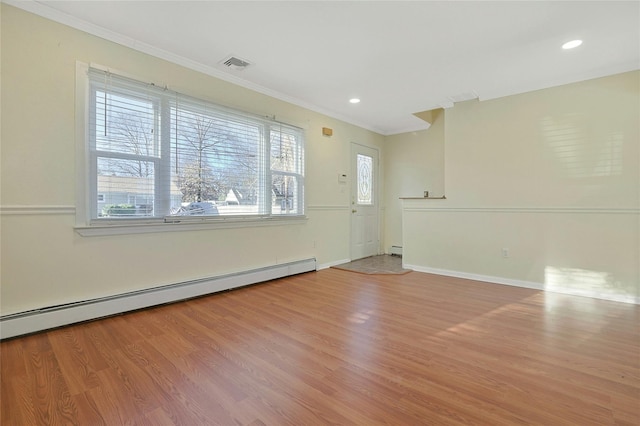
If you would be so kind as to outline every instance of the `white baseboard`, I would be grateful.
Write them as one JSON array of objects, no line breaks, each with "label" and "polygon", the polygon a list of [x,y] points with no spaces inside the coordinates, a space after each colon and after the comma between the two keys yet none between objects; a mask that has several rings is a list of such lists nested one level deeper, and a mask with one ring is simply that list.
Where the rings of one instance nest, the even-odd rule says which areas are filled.
[{"label": "white baseboard", "polygon": [[157,305],[169,303],[283,277],[316,270],[316,259],[307,259],[299,261],[270,266],[243,272],[172,284],[159,287],[62,305],[2,316],[0,318],[0,339],[8,338],[79,322],[108,316]]},{"label": "white baseboard", "polygon": [[640,304],[640,297],[597,293],[590,291],[583,291],[573,288],[567,288],[555,287],[551,289],[547,287],[542,283],[491,276],[427,267],[405,264],[403,262],[403,268],[421,272],[472,280],[519,287],[564,294],[587,297],[632,304]]},{"label": "white baseboard", "polygon": [[351,262],[351,259],[341,259],[343,260],[339,260],[327,263],[321,264],[318,265],[317,269],[320,270],[325,269],[342,264]]}]

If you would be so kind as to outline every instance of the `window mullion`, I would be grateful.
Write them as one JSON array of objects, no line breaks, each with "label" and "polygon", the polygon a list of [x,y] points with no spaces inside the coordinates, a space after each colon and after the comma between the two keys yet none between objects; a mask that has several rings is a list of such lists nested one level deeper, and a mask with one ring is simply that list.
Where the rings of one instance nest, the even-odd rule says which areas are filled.
[{"label": "window mullion", "polygon": [[271,126],[266,124],[263,127],[263,140],[261,144],[262,166],[262,171],[261,175],[263,180],[259,186],[262,190],[263,196],[262,195],[263,201],[260,205],[260,211],[262,214],[271,215],[272,196],[272,191],[271,158]]},{"label": "window mullion", "polygon": [[89,220],[97,217],[97,191],[98,185],[97,168],[98,156],[95,151],[90,151],[89,158],[89,188],[92,188],[89,195],[90,197],[90,201]]},{"label": "window mullion", "polygon": [[156,109],[156,127],[159,127],[160,149],[160,155],[155,177],[156,192],[155,197],[154,216],[163,216],[169,213],[171,205],[171,145],[171,111],[168,96],[163,96],[159,103],[159,111]]}]

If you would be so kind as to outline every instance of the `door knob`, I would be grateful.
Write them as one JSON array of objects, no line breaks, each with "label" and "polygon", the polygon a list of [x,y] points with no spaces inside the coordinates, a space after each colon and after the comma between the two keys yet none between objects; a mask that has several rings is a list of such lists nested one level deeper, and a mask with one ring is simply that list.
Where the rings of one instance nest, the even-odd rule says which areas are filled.
[{"label": "door knob", "polygon": [[356,213],[358,211],[356,209],[352,209],[352,213]]}]

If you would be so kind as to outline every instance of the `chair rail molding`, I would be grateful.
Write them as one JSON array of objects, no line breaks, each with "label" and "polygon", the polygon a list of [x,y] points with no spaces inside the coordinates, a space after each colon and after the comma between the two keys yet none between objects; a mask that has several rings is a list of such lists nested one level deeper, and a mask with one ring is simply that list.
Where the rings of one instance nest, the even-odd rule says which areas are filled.
[{"label": "chair rail molding", "polygon": [[[474,207],[422,206],[411,203],[411,205],[404,205],[402,211],[425,212],[458,212],[465,213],[469,212],[480,213],[531,213],[586,214],[640,214],[640,208],[595,207],[501,207],[497,206],[493,207]],[[413,201],[418,199],[410,199]]]},{"label": "chair rail molding", "polygon": [[71,215],[75,215],[76,211],[76,207],[72,205],[2,205],[0,208],[0,215],[50,215],[54,214]]}]

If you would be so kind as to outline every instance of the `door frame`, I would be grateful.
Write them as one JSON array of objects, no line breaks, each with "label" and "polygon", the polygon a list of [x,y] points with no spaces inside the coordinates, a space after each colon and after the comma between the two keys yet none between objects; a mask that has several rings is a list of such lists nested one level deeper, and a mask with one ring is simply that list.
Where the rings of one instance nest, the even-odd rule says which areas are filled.
[{"label": "door frame", "polygon": [[[350,203],[349,208],[350,222],[349,254],[351,260],[380,254],[380,237],[381,233],[380,226],[380,211],[381,207],[380,182],[380,152],[378,148],[357,143],[358,142],[351,142],[350,147],[350,165],[352,177],[350,188]],[[374,202],[371,208],[375,215],[375,223],[374,228],[375,236],[375,250],[362,256],[356,253],[354,241],[355,232],[354,215],[354,209],[358,208],[356,203],[357,195],[357,176],[356,157],[359,152],[368,155],[373,153],[372,157],[374,161],[373,168],[373,190],[372,195]]]}]

